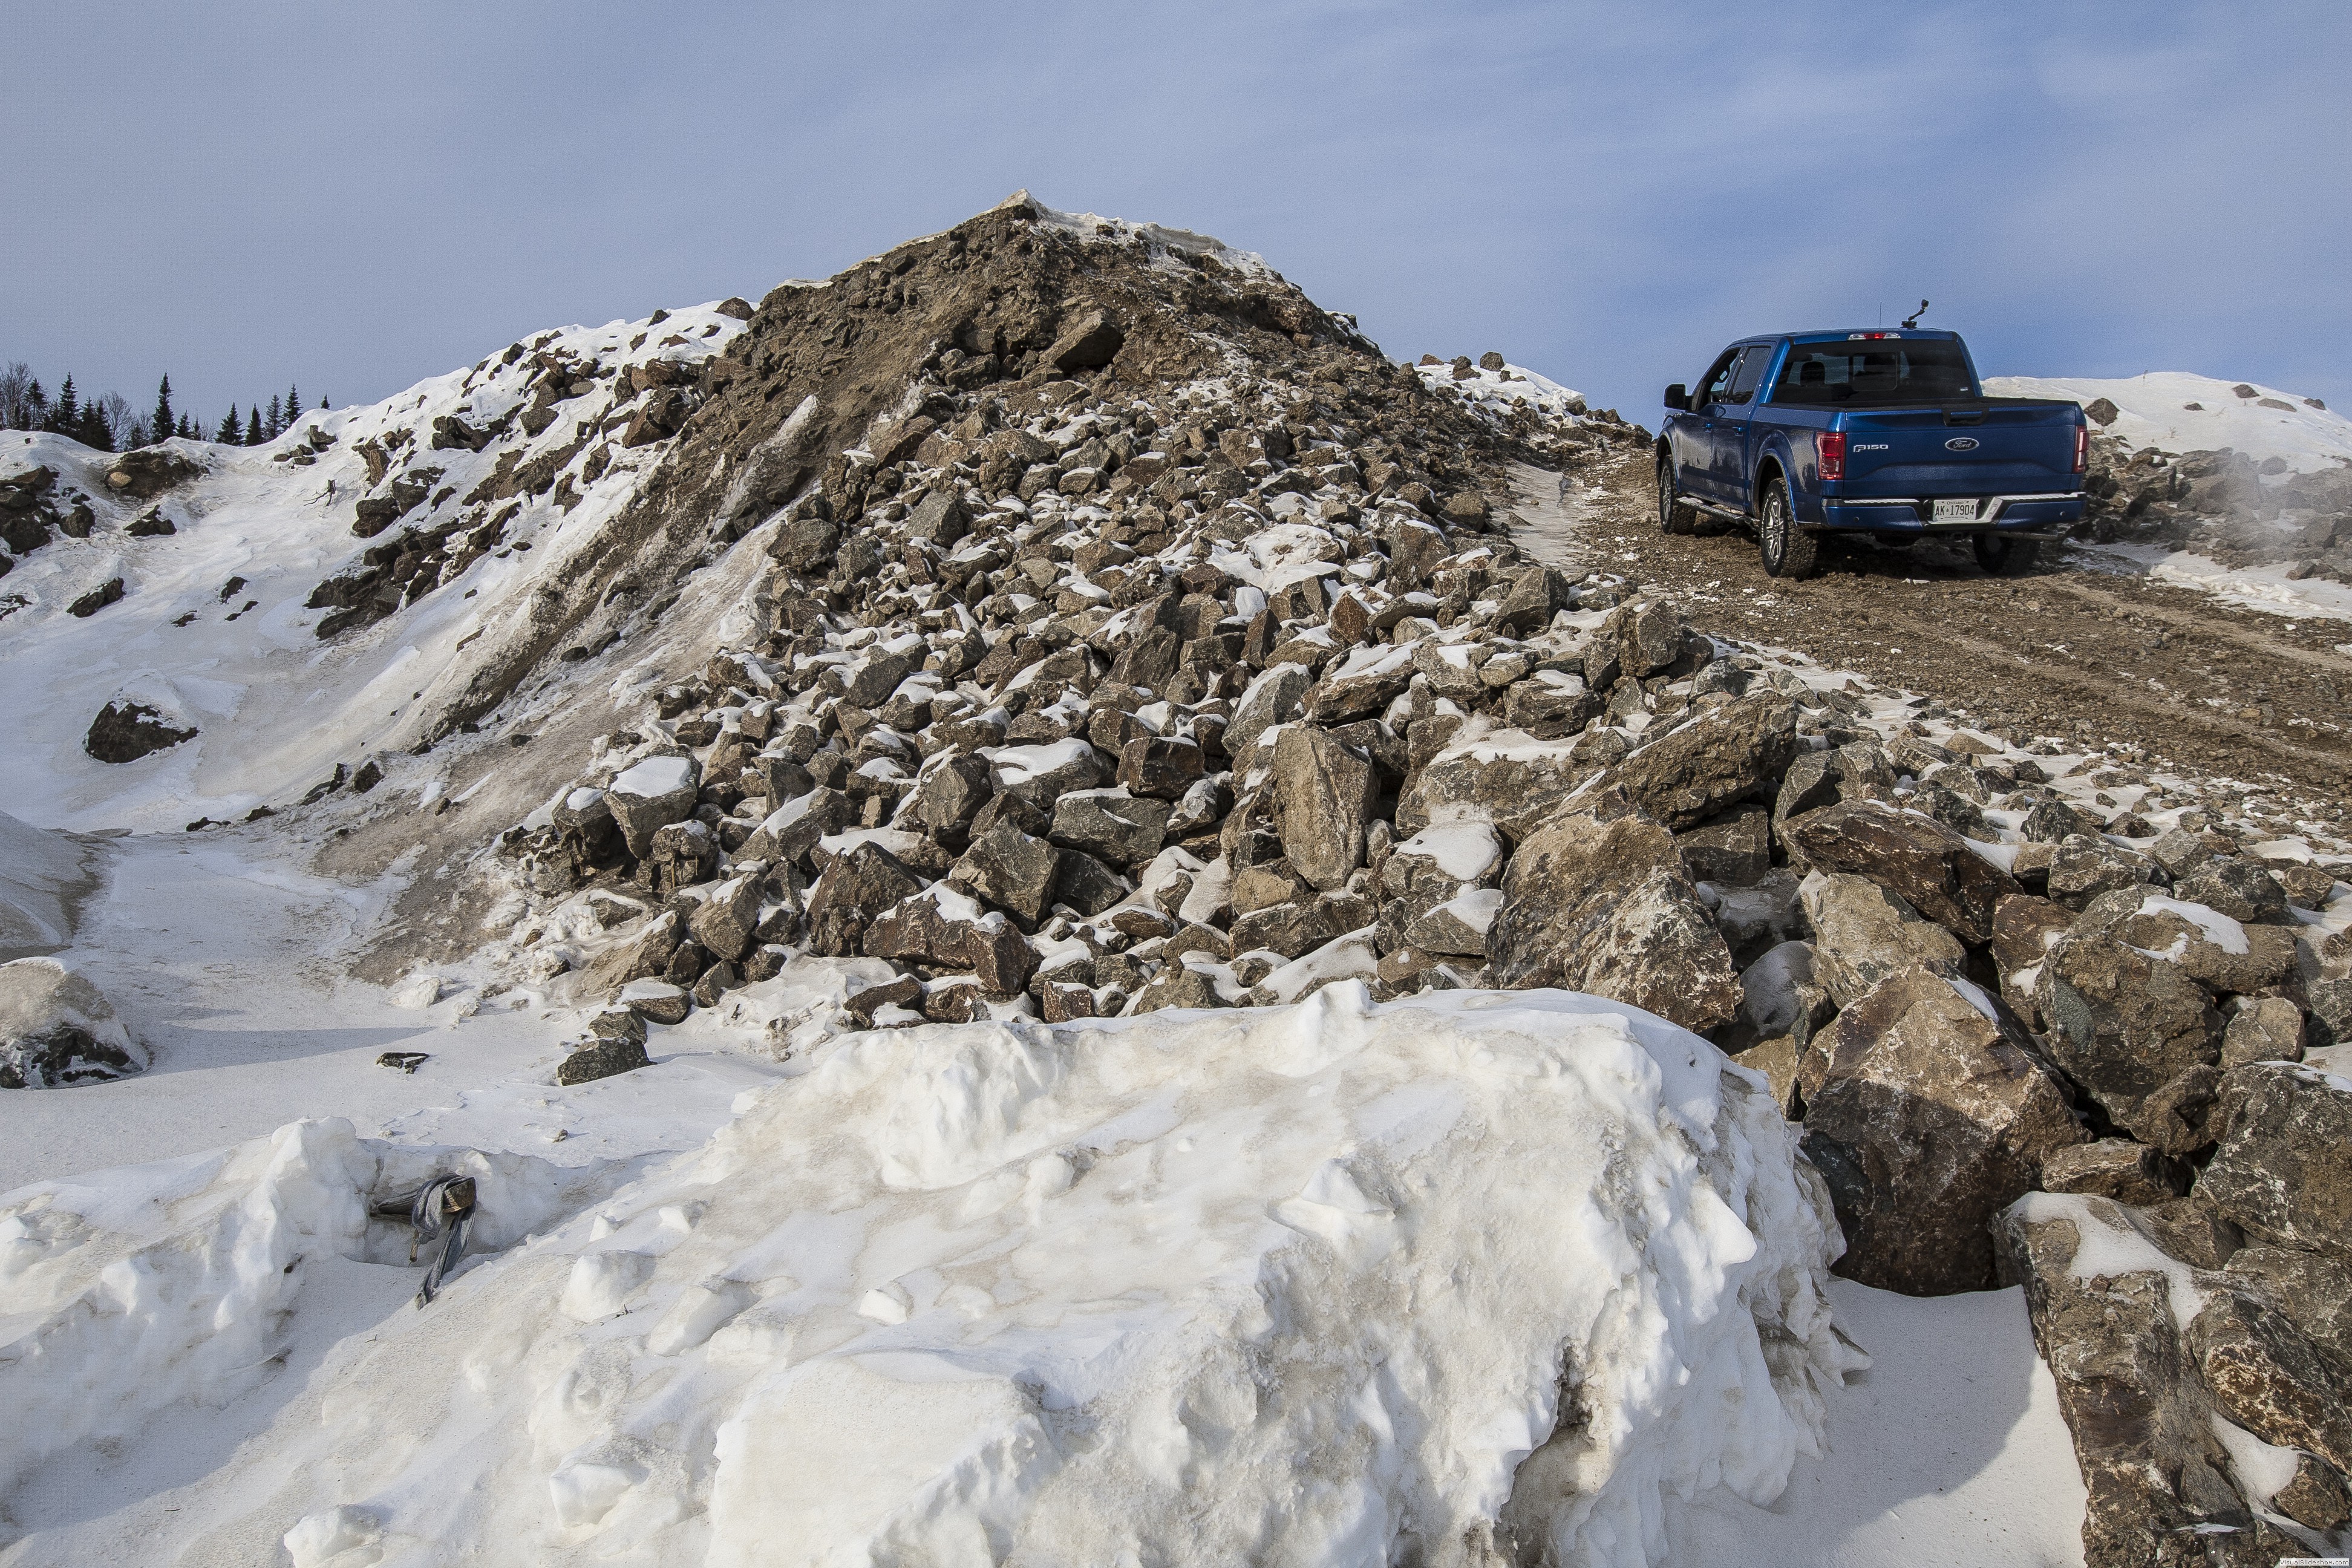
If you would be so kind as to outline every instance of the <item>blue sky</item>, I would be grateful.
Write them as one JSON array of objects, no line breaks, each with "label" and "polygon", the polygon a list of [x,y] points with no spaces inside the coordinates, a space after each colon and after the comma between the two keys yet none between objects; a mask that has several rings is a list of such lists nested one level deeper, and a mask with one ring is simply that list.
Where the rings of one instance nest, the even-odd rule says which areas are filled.
[{"label": "blue sky", "polygon": [[299,380],[310,400],[372,401],[547,325],[600,321],[827,273],[1028,187],[1050,204],[1192,227],[1255,250],[1402,357],[1499,350],[1654,425],[1658,386],[1695,375],[1722,341],[1759,330],[1892,320],[1928,296],[1928,322],[1966,331],[1988,373],[2109,375],[2173,368],[2252,380],[2352,405],[2352,5],[16,5],[9,7],[9,92],[0,96],[12,242],[0,248],[0,356],[147,404],[162,370],[204,416]]}]

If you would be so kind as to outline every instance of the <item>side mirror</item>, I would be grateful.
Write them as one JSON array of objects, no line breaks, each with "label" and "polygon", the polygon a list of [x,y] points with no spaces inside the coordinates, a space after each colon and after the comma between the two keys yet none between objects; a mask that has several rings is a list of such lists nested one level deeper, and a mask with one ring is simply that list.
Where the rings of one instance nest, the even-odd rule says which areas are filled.
[{"label": "side mirror", "polygon": [[1672,384],[1664,390],[1664,402],[1667,408],[1679,411],[1687,411],[1689,407],[1689,397],[1685,384]]}]

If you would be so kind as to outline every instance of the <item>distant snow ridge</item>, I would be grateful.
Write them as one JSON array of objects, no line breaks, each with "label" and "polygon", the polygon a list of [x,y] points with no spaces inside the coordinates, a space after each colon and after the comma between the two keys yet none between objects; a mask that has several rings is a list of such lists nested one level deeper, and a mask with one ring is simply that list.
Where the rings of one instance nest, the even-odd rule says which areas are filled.
[{"label": "distant snow ridge", "polygon": [[1446,363],[1427,356],[1414,368],[1426,385],[1436,391],[1452,390],[1488,416],[1507,416],[1517,407],[1570,420],[1587,412],[1585,396],[1528,368],[1504,362],[1499,354],[1491,353],[1483,357],[1493,363],[1470,364],[1465,357]]},{"label": "distant snow ridge", "polygon": [[[1559,1562],[1636,1565],[1662,1561],[1661,1497],[1720,1486],[1763,1503],[1820,1442],[1822,1386],[1864,1361],[1832,1331],[1822,1286],[1839,1246],[1824,1196],[1763,1087],[1696,1037],[1627,1009],[1559,992],[1443,994],[1373,1008],[1351,981],[1278,1012],[1179,1014],[1061,1029],[1019,1021],[850,1037],[802,1079],[757,1094],[718,1137],[553,1234],[463,1273],[431,1309],[386,1321],[300,1454],[264,1453],[290,1549],[362,1532],[399,1561],[756,1563],[1235,1562],[1315,1564],[1525,1561],[1540,1537]],[[89,1373],[64,1358],[0,1363],[0,1396],[12,1402]],[[112,1383],[135,1382],[151,1342],[166,1374],[189,1352],[163,1336],[108,1342]],[[350,1192],[349,1154],[322,1145],[313,1182]],[[282,1290],[255,1295],[255,1311],[297,1310]],[[289,1130],[273,1158],[319,1142]]]},{"label": "distant snow ridge", "polygon": [[2259,464],[2278,457],[2288,472],[2308,473],[2352,462],[2352,419],[2294,393],[2186,373],[2153,372],[2136,377],[2105,379],[1988,376],[1985,388],[1995,395],[2074,400],[2088,407],[2104,398],[2116,407],[2118,416],[2104,428],[2134,450],[2152,446],[2175,453],[2228,447],[2246,454]]}]

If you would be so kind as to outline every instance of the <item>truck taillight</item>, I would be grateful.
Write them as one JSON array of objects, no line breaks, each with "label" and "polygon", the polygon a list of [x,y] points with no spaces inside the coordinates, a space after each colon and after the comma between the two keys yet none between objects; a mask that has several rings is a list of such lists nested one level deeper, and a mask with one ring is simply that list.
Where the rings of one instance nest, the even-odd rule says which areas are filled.
[{"label": "truck taillight", "polygon": [[2079,474],[2085,472],[2087,461],[2087,426],[2075,426],[2073,472]]},{"label": "truck taillight", "polygon": [[1822,480],[1840,480],[1843,479],[1847,447],[1847,436],[1839,432],[1824,432],[1817,435],[1818,476]]}]

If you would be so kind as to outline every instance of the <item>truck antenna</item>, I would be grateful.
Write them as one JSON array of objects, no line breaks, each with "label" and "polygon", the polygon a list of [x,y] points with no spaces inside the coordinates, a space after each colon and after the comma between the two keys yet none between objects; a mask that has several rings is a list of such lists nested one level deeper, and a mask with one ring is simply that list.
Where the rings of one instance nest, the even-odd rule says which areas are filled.
[{"label": "truck antenna", "polygon": [[1927,300],[1922,299],[1919,309],[1901,322],[1902,328],[1907,330],[1916,328],[1920,315],[1924,314],[1929,304]]}]

